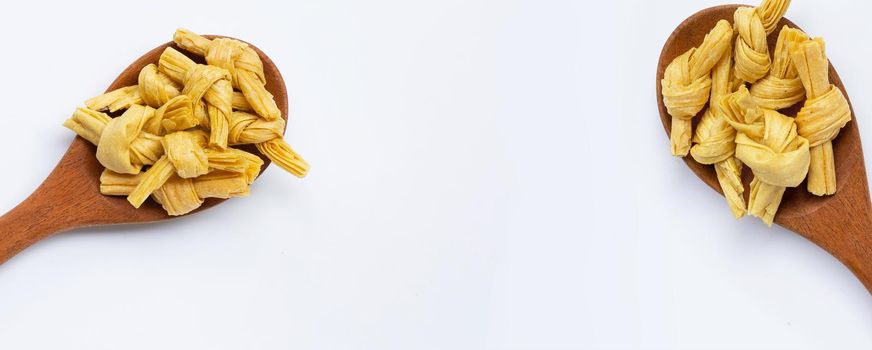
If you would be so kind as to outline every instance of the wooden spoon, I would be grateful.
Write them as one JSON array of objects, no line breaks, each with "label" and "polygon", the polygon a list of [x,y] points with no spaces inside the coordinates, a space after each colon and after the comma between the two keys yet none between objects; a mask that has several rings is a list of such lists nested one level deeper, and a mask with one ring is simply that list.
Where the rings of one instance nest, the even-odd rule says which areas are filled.
[{"label": "wooden spoon", "polygon": [[[161,206],[150,200],[137,209],[130,205],[124,197],[101,195],[99,189],[99,177],[104,168],[95,157],[96,146],[77,135],[59,163],[44,181],[28,198],[0,218],[0,263],[4,262],[25,248],[52,234],[77,228],[99,225],[145,223],[172,219]],[[162,52],[169,46],[188,54],[172,42],[168,42],[148,52],[125,69],[108,88],[107,92],[118,88],[137,84],[140,70],[150,63],[157,63]],[[251,45],[262,59],[267,82],[266,89],[273,94],[284,118],[287,119],[287,93],[281,74],[275,65],[262,51]],[[192,214],[222,203],[225,199],[209,198]],[[260,156],[264,161],[261,172],[270,164],[269,160],[257,151],[256,147],[249,145],[242,149]],[[202,57],[190,55],[196,62],[203,63]],[[66,116],[57,118],[59,128]],[[212,39],[219,36],[205,36]]]},{"label": "wooden spoon", "polygon": [[[833,144],[837,177],[837,193],[832,196],[818,197],[807,192],[805,183],[787,190],[775,218],[777,224],[800,234],[832,254],[847,266],[872,293],[872,214],[863,155],[856,118],[852,108],[853,119],[843,128]],[[707,33],[721,18],[732,22],[734,12],[741,5],[725,5],[705,9],[689,17],[677,27],[664,45],[658,64],[656,85],[658,106],[663,125],[668,136],[671,129],[671,119],[663,102],[661,83],[666,67],[675,57],[700,44]],[[689,156],[683,159],[696,175],[712,188],[722,194],[713,166],[699,164]],[[777,31],[768,37],[770,52],[774,52],[778,31],[784,25],[799,28],[787,19],[781,19]],[[829,70],[830,81],[848,96],[838,75],[831,64]],[[746,201],[749,192],[750,172],[745,166],[744,178]],[[783,112],[788,115],[795,116],[802,103]],[[702,116],[701,112],[693,120],[694,126]],[[724,215],[729,215],[725,204]]]}]

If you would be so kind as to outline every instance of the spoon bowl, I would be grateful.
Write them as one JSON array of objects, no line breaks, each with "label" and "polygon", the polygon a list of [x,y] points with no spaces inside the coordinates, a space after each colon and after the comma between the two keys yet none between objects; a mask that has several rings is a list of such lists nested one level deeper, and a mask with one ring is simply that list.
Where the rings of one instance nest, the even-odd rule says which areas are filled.
[{"label": "spoon bowl", "polygon": [[[805,182],[797,187],[787,189],[775,218],[775,223],[800,234],[829,252],[841,261],[858,277],[868,290],[872,291],[872,222],[872,206],[869,195],[863,153],[855,114],[851,106],[852,119],[841,131],[833,143],[837,181],[837,190],[834,195],[821,197],[810,194],[806,189]],[[668,137],[671,129],[671,118],[663,102],[661,83],[666,67],[675,57],[700,44],[707,33],[722,19],[732,22],[734,11],[743,5],[723,5],[702,10],[689,17],[677,27],[665,43],[658,62],[656,82],[657,102],[662,123]],[[700,179],[717,192],[723,194],[713,167],[698,163],[689,156],[682,159]],[[830,82],[842,90],[850,106],[850,99],[834,67],[830,62],[829,73]],[[746,166],[742,175],[746,190],[744,194],[747,202],[752,174]],[[780,112],[794,117],[803,103],[798,104]],[[786,18],[782,18],[775,31],[786,25],[794,28],[801,29]],[[777,38],[777,34],[768,36],[769,50],[773,53]],[[693,120],[694,128],[703,114],[704,109]]]},{"label": "spoon bowl", "polygon": [[[58,164],[39,187],[25,200],[0,218],[0,263],[4,262],[25,248],[52,234],[77,228],[100,225],[144,223],[172,219],[161,206],[153,201],[146,201],[139,209],[135,208],[122,196],[107,196],[100,193],[100,176],[104,168],[95,158],[96,146],[77,135]],[[189,54],[171,41],[149,51],[126,68],[112,83],[106,91],[137,84],[140,70],[150,63],[157,63],[162,52],[168,47],[173,47],[199,63],[204,63],[204,58]],[[283,79],[277,67],[261,50],[249,44],[258,54],[263,62],[267,90],[274,96],[283,118],[287,119],[288,98]],[[207,198],[200,207],[188,215],[213,207],[227,199]],[[251,144],[239,148],[259,156],[264,160],[261,173],[271,162]],[[210,40],[222,36],[206,35]]]}]

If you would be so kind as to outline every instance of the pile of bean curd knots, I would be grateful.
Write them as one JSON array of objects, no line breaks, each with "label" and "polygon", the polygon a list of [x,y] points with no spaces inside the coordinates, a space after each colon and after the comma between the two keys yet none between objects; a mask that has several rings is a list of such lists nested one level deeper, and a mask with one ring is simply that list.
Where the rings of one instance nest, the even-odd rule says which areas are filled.
[{"label": "pile of bean curd knots", "polygon": [[[250,185],[260,172],[263,161],[261,157],[231,146],[254,143],[258,151],[280,167],[299,177],[305,176],[309,165],[282,139],[285,123],[273,97],[265,88],[266,81],[261,60],[256,51],[241,41],[224,38],[209,39],[180,28],[174,35],[174,42],[187,52],[204,57],[207,64],[199,64],[172,47],[165,48],[158,63],[145,66],[138,75],[138,85],[121,88],[93,98],[77,109],[63,125],[97,146],[96,157],[105,168],[100,178],[100,190],[102,194],[124,196],[137,209],[150,197],[163,206],[169,215],[182,215],[199,207],[205,198],[227,198],[248,195]],[[114,118],[105,113],[121,112],[121,116]]]},{"label": "pile of bean curd knots", "polygon": [[[778,23],[790,4],[790,0],[764,0],[760,6],[738,8],[732,22],[720,20],[700,44],[674,59],[665,70],[661,84],[664,104],[672,119],[670,141],[673,155],[680,157],[690,155],[699,163],[714,166],[719,183],[731,210],[737,219],[747,213],[762,219],[768,225],[772,224],[786,188],[799,186],[807,178],[807,191],[818,196],[833,195],[837,189],[832,142],[852,117],[849,105],[842,91],[829,82],[829,65],[823,39],[810,37],[800,30],[783,26],[779,31],[774,52],[769,52],[767,37],[775,31]],[[748,166],[754,174],[746,207],[741,174],[743,165]],[[802,102],[802,107],[794,118],[779,112]],[[707,106],[696,127],[692,130],[692,119]]]}]

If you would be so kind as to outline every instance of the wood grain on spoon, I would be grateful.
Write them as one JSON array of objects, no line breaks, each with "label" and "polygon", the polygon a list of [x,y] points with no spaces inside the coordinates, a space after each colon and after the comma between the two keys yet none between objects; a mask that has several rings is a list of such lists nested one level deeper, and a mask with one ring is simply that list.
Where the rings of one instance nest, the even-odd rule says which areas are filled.
[{"label": "wood grain on spoon", "polygon": [[[842,130],[833,143],[836,172],[838,181],[836,195],[820,197],[808,193],[805,184],[787,190],[775,218],[777,224],[800,234],[829,252],[841,261],[858,277],[868,290],[872,291],[872,206],[869,195],[863,153],[855,115],[851,106],[854,117]],[[661,83],[666,66],[676,57],[702,42],[705,36],[718,20],[725,19],[732,22],[734,12],[741,5],[725,5],[705,9],[691,16],[679,25],[665,43],[658,64],[656,81],[657,101],[661,119],[668,137],[671,126],[671,119],[663,102]],[[713,167],[697,163],[689,156],[683,160],[695,174],[713,189],[722,193]],[[829,73],[830,81],[849,97],[836,71],[831,63]],[[749,183],[752,175],[746,166],[743,175],[746,188],[745,197],[747,201]],[[784,25],[802,29],[783,17],[778,26],[778,31]],[[782,112],[795,117],[802,103]],[[768,39],[770,51],[774,50],[778,35],[770,35]],[[704,111],[701,111],[693,120],[695,126]],[[668,147],[664,147],[664,152],[668,152]]]},{"label": "wood grain on spoon", "polygon": [[[95,157],[96,146],[78,136],[73,141],[59,163],[43,182],[28,198],[0,218],[0,263],[4,262],[25,248],[52,234],[85,226],[155,222],[172,218],[156,202],[148,201],[139,209],[133,208],[124,196],[103,196],[99,189],[99,177],[104,168]],[[136,85],[140,70],[151,62],[156,64],[165,47],[173,47],[187,54],[171,41],[148,52],[125,69],[105,91],[110,91],[127,86]],[[274,96],[283,118],[287,119],[287,95],[283,79],[275,64],[261,51],[252,45],[263,62],[267,90]],[[226,200],[208,197],[203,205],[191,214],[210,208]],[[251,153],[258,154],[264,161],[262,171],[271,163],[252,144],[240,148]],[[57,116],[58,128],[67,116]],[[203,58],[190,55],[196,62],[203,63]],[[218,36],[205,36],[211,39]]]}]

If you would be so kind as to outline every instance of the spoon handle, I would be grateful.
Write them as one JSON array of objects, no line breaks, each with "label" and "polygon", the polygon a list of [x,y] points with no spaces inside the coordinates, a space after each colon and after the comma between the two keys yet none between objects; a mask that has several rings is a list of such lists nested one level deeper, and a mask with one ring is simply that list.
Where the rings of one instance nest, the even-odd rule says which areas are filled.
[{"label": "spoon handle", "polygon": [[81,169],[84,167],[70,167],[76,161],[71,157],[65,156],[47,178],[30,196],[0,218],[0,264],[6,261],[22,250],[51,234],[84,226],[104,223],[110,215],[100,205],[101,198],[94,194],[99,192],[99,184],[94,181],[100,174],[85,174]]},{"label": "spoon handle", "polygon": [[39,205],[40,203],[28,199],[23,202],[0,218],[0,263],[5,262],[21,251],[43,238],[64,229],[60,222],[53,219],[58,215],[51,207]]},{"label": "spoon handle", "polygon": [[[864,168],[860,169],[838,180],[844,184],[834,196],[820,199],[827,202],[819,208],[810,212],[782,220],[778,223],[804,236],[832,254],[851,270],[870,292],[872,292],[872,203],[869,196],[866,174]],[[860,155],[860,164],[864,163]]]},{"label": "spoon handle", "polygon": [[[872,293],[872,213],[866,210],[847,214],[854,217],[850,218],[842,216],[841,220],[834,217],[828,224],[831,228],[817,228],[815,243],[828,251],[838,259],[860,280],[870,293]],[[868,208],[868,204],[863,205]]]}]

